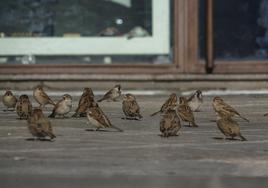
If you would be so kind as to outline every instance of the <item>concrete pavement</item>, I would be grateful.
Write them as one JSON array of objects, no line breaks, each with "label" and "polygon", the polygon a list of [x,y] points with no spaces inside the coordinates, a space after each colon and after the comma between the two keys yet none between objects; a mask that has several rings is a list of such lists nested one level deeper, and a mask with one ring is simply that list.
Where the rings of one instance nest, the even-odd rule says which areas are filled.
[{"label": "concrete pavement", "polygon": [[[14,187],[18,184],[22,187],[30,187],[27,185],[42,187],[52,186],[57,187],[114,187],[172,187],[180,185],[190,187],[264,187],[268,185],[268,118],[262,115],[268,111],[268,95],[246,95],[224,96],[225,100],[231,104],[242,114],[250,119],[250,123],[237,119],[241,126],[241,132],[249,140],[245,142],[228,140],[221,140],[222,135],[214,123],[209,120],[216,119],[211,106],[212,97],[207,96],[200,112],[195,113],[197,124],[201,127],[197,128],[182,127],[180,136],[171,138],[161,138],[159,130],[160,116],[151,117],[148,115],[159,109],[168,96],[136,96],[144,117],[143,121],[122,120],[123,114],[121,107],[121,102],[102,102],[100,105],[113,124],[125,130],[123,133],[113,132],[99,132],[85,131],[92,126],[88,124],[86,118],[51,119],[57,138],[53,142],[43,141],[25,141],[31,137],[27,129],[26,120],[18,120],[15,112],[3,112],[3,103],[0,107],[0,187]],[[51,105],[46,107],[45,114],[49,115],[52,109]],[[79,99],[75,98],[73,111]],[[53,100],[58,100],[59,96],[52,96]]]}]

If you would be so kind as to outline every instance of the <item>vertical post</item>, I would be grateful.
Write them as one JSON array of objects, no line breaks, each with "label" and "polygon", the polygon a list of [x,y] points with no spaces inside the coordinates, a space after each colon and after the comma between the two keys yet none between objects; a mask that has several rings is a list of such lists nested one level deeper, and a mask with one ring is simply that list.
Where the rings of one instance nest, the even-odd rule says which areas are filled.
[{"label": "vertical post", "polygon": [[213,1],[215,0],[206,0],[206,69],[207,73],[211,74],[213,72],[214,66],[214,38],[213,33],[214,35],[213,28]]}]

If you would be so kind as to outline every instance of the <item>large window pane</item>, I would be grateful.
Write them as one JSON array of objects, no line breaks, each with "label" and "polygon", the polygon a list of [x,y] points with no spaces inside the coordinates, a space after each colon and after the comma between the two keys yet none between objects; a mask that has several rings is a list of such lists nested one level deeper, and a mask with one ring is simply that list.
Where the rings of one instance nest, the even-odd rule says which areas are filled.
[{"label": "large window pane", "polygon": [[49,63],[53,62],[60,63],[104,63],[108,64],[113,63],[172,63],[171,28],[172,2],[159,0],[37,0],[18,0],[8,1],[0,0],[0,31],[1,35],[0,42],[0,55],[7,58],[1,58],[2,63],[22,63],[26,64],[35,63]]},{"label": "large window pane", "polygon": [[215,55],[216,59],[232,60],[235,59],[241,60],[246,59],[246,60],[255,59],[268,59],[268,0],[214,0],[214,23]]}]

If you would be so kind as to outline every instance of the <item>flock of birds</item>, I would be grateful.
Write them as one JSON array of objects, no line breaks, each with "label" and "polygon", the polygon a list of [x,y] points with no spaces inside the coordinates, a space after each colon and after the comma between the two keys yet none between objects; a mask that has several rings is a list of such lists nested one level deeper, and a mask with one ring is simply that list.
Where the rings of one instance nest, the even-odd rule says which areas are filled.
[{"label": "flock of birds", "polygon": [[[20,119],[26,119],[28,123],[28,129],[35,139],[41,140],[47,137],[51,140],[55,138],[51,122],[48,118],[54,118],[57,116],[63,117],[71,111],[72,105],[72,97],[68,94],[64,94],[60,100],[56,103],[54,103],[44,90],[42,86],[37,86],[33,92],[33,97],[40,106],[35,108],[33,108],[28,96],[26,95],[21,95],[17,101],[17,99],[10,90],[7,90],[3,96],[2,101],[7,110],[11,109],[16,111]],[[153,116],[160,113],[162,117],[160,121],[160,128],[161,136],[166,137],[173,136],[177,136],[181,126],[180,121],[188,122],[190,127],[198,127],[195,121],[194,114],[193,112],[198,112],[203,102],[202,92],[199,89],[188,98],[182,96],[178,99],[176,94],[172,93],[157,112],[150,115]],[[106,93],[102,98],[95,102],[94,98],[94,94],[91,88],[84,88],[83,94],[80,98],[79,103],[72,117],[86,117],[91,124],[96,127],[96,131],[107,128],[113,128],[122,133],[123,130],[113,125],[98,104],[98,102],[105,101],[116,101],[122,94],[120,85],[116,85]],[[212,106],[216,113],[216,122],[219,129],[223,134],[225,139],[228,138],[233,139],[238,136],[242,141],[246,141],[246,138],[241,135],[239,125],[232,117],[237,116],[249,122],[249,120],[242,116],[230,105],[226,103],[223,99],[217,96],[213,98]],[[135,96],[132,94],[128,93],[123,96],[122,109],[125,115],[122,119],[135,120],[140,120],[144,117],[141,114],[139,106]],[[46,118],[42,110],[48,103],[54,106],[52,113]]]}]

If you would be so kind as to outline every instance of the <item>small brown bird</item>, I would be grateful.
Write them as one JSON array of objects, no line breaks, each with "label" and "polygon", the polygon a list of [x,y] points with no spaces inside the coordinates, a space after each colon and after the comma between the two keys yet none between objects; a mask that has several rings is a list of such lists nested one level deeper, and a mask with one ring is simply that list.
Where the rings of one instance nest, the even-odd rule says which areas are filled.
[{"label": "small brown bird", "polygon": [[110,89],[102,98],[97,101],[100,102],[104,100],[111,101],[111,100],[113,101],[117,101],[115,100],[121,96],[121,86],[119,85],[115,85],[114,88]]},{"label": "small brown bird", "polygon": [[187,99],[188,105],[191,109],[194,112],[199,111],[200,106],[202,105],[203,101],[202,91],[198,90]]},{"label": "small brown bird", "polygon": [[71,111],[72,105],[72,98],[69,94],[65,94],[61,97],[63,98],[59,101],[57,103],[54,108],[52,112],[49,116],[51,118],[55,118],[56,115],[59,115],[64,118],[65,115]]},{"label": "small brown bird", "polygon": [[38,86],[34,89],[33,94],[33,96],[35,100],[39,103],[40,106],[39,107],[41,108],[45,106],[47,104],[51,104],[55,106],[55,104],[45,92],[46,91],[44,91],[42,86]]},{"label": "small brown bird", "polygon": [[17,102],[17,99],[10,90],[6,90],[6,91],[3,97],[2,96],[2,101],[5,107],[6,105],[7,109],[3,111],[8,111],[10,107],[11,108],[14,108],[11,110],[14,110]]},{"label": "small brown bird", "polygon": [[217,116],[217,126],[222,133],[224,134],[226,140],[227,137],[231,137],[231,139],[234,139],[234,137],[240,137],[242,141],[246,141],[247,139],[241,135],[240,130],[239,124],[235,121],[229,116],[220,115],[220,116],[221,117]]},{"label": "small brown bird", "polygon": [[163,113],[165,111],[169,108],[174,108],[177,104],[177,95],[174,93],[172,93],[162,106],[160,110],[150,115],[153,116],[159,113]]},{"label": "small brown bird", "polygon": [[193,127],[198,127],[198,126],[195,122],[194,114],[193,113],[191,109],[188,105],[187,99],[184,97],[180,97],[179,100],[180,102],[177,108],[177,112],[179,116],[182,120],[182,121],[189,122],[189,126],[193,125],[191,126]]},{"label": "small brown bird", "polygon": [[161,136],[165,137],[174,136],[178,136],[177,134],[181,128],[180,120],[175,110],[169,108],[165,113],[163,116],[163,117],[160,122],[160,131],[162,134]]},{"label": "small brown bird", "polygon": [[125,119],[133,119],[137,120],[137,116],[140,120],[142,117],[142,115],[140,113],[140,108],[136,100],[136,97],[133,95],[128,93],[128,94],[125,95],[123,99],[122,105],[122,109],[126,117]]},{"label": "small brown bird", "polygon": [[236,115],[248,122],[250,121],[246,118],[240,115],[233,107],[226,103],[225,103],[223,99],[217,96],[215,97],[214,97],[212,105],[216,113],[221,114],[225,116],[229,116],[232,117]]},{"label": "small brown bird", "polygon": [[30,101],[28,96],[26,95],[21,95],[19,98],[19,99],[16,105],[16,111],[18,115],[20,118],[21,119],[27,119],[31,116],[32,110],[32,105]]},{"label": "small brown bird", "polygon": [[264,116],[268,116],[268,113],[267,113],[265,114],[264,115]]},{"label": "small brown bird", "polygon": [[53,132],[52,126],[50,121],[44,115],[41,109],[37,108],[35,108],[32,113],[30,118],[28,118],[28,128],[31,134],[35,137],[39,139],[42,139],[48,136],[50,139],[51,140],[56,137]]},{"label": "small brown bird", "polygon": [[108,118],[101,109],[98,105],[98,104],[94,102],[92,107],[88,108],[87,113],[87,117],[90,123],[96,127],[96,131],[98,131],[102,128],[113,128],[120,132],[123,132],[123,130],[111,124],[110,120]]},{"label": "small brown bird", "polygon": [[84,88],[84,90],[82,96],[80,98],[78,106],[76,110],[75,109],[75,114],[72,115],[72,117],[84,117],[88,116],[86,114],[87,109],[91,106],[94,101],[94,96],[93,92],[91,88]]}]

